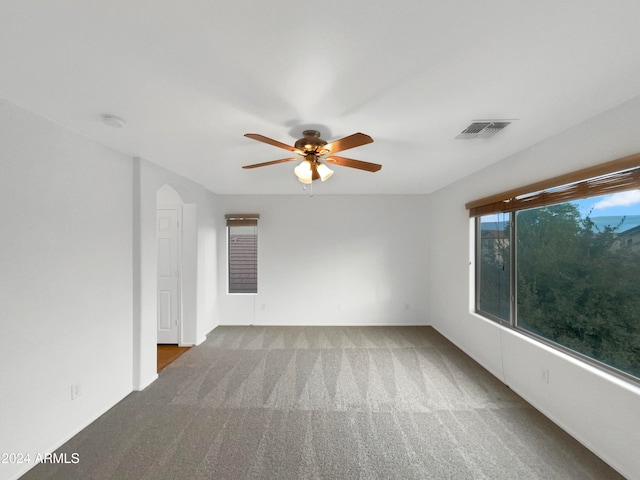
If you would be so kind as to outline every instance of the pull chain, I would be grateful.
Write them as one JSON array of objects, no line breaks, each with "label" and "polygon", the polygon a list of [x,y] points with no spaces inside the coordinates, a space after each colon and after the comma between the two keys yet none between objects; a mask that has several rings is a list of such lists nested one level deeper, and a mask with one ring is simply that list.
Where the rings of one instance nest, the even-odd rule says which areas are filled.
[{"label": "pull chain", "polygon": [[[310,188],[309,197],[313,197],[313,183],[310,184]],[[305,191],[306,193],[307,188],[306,184],[303,184],[303,191]]]}]

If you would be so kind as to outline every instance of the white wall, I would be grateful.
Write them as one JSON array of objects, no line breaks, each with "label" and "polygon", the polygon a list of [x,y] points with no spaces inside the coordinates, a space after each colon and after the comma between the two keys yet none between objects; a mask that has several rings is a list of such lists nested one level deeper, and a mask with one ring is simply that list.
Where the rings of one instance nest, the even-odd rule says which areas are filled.
[{"label": "white wall", "polygon": [[[156,378],[156,215],[157,189],[169,183],[184,199],[183,219],[195,226],[185,239],[195,248],[188,266],[191,322],[186,335],[190,343],[199,344],[217,324],[217,254],[218,197],[199,185],[141,159],[127,157],[6,102],[0,101],[0,193],[3,227],[0,237],[0,318],[4,343],[0,353],[0,452],[29,452],[32,458],[55,449],[135,389],[142,389]],[[16,478],[30,468],[32,464],[0,464],[0,478]],[[72,399],[72,385],[79,394]]]},{"label": "white wall", "polygon": [[309,196],[302,194],[298,195],[266,196],[221,196],[221,218],[227,213],[259,213],[258,238],[258,295],[227,295],[226,232],[220,228],[218,238],[220,265],[220,324],[302,325],[327,325],[428,324],[428,319],[424,315],[429,287],[425,263],[430,239],[433,234],[427,212],[426,196],[405,195],[375,196]]},{"label": "white wall", "polygon": [[[131,213],[132,171],[130,159],[4,101],[0,101],[0,201],[2,228],[0,239],[0,321],[2,336],[0,355],[0,452],[29,452],[33,459],[36,454],[51,451],[108,409],[131,391],[132,335],[132,217]],[[0,464],[0,478],[15,478],[33,465]],[[78,385],[80,396],[72,400],[71,385]]]},{"label": "white wall", "polygon": [[[634,100],[502,161],[430,196],[431,221],[447,234],[433,237],[429,265],[433,288],[430,303],[432,324],[440,331],[523,397],[628,478],[640,479],[640,457],[637,450],[640,437],[640,388],[601,372],[471,313],[473,265],[470,230],[471,226],[464,204],[468,201],[634,153],[640,152],[640,96]],[[543,383],[541,369],[550,369],[550,383]]]}]

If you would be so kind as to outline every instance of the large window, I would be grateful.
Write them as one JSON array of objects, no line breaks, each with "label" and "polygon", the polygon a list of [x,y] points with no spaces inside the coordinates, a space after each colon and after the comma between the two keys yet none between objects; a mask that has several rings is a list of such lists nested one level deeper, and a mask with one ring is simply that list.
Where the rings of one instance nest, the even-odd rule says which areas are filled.
[{"label": "large window", "polygon": [[[476,312],[522,331],[544,342],[562,349],[578,357],[640,380],[640,167],[631,167],[617,173],[601,175],[524,193],[506,195],[500,203],[493,198],[477,210],[471,209],[472,216],[476,216]],[[482,215],[483,210],[504,210]]]},{"label": "large window", "polygon": [[258,214],[227,214],[228,274],[228,293],[257,294],[257,289],[258,238]]}]

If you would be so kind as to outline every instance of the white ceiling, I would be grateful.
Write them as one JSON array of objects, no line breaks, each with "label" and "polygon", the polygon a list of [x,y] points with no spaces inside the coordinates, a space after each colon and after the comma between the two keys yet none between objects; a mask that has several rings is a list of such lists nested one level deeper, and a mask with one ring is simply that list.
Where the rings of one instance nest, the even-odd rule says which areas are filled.
[{"label": "white ceiling", "polygon": [[[143,157],[224,194],[285,194],[302,192],[289,163],[244,171],[242,165],[290,157],[287,151],[242,137],[244,133],[259,133],[291,145],[306,127],[317,127],[329,141],[361,131],[374,137],[375,143],[344,152],[346,157],[383,164],[382,171],[372,173],[336,166],[334,175],[327,183],[314,182],[315,192],[328,194],[399,193],[428,193],[640,94],[640,2],[636,0],[447,0],[326,0],[322,2],[303,0],[244,1],[240,0],[0,0],[0,96],[126,154]],[[473,119],[518,119],[492,139],[454,140]],[[104,112],[125,118],[125,128],[109,128],[100,121]]]}]

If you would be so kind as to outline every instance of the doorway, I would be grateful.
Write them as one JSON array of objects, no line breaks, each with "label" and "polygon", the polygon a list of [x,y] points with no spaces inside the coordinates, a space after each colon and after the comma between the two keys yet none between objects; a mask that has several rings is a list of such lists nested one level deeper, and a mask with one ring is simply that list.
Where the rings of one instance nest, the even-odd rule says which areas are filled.
[{"label": "doorway", "polygon": [[[199,243],[198,198],[192,189],[177,182],[162,183],[159,178],[148,178],[144,182],[145,162],[141,159],[134,159],[134,207],[134,271],[133,385],[134,390],[141,391],[157,379],[158,313],[158,259],[157,214],[158,208],[181,207],[182,221],[180,228],[180,292],[179,296],[181,316],[178,323],[178,347],[193,346],[203,341],[206,337],[198,335],[200,312],[198,291],[201,281],[199,274]],[[153,203],[149,197],[151,193],[154,197]]]},{"label": "doorway", "polygon": [[157,248],[156,291],[157,317],[156,322],[158,355],[162,346],[171,346],[177,348],[194,345],[193,334],[195,330],[196,294],[196,282],[195,257],[197,249],[197,222],[195,214],[195,205],[184,203],[183,197],[179,192],[179,187],[166,184],[157,190],[156,201],[156,236]]},{"label": "doorway", "polygon": [[157,206],[157,251],[158,255],[157,264],[157,344],[182,344],[182,264],[181,251],[182,227],[182,210],[180,206]]}]

